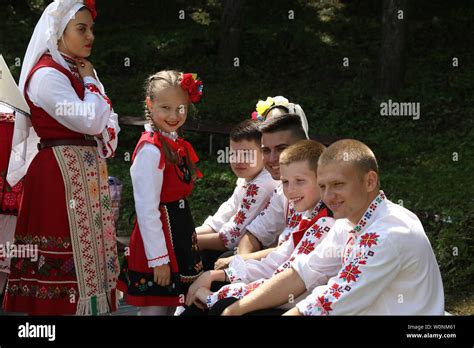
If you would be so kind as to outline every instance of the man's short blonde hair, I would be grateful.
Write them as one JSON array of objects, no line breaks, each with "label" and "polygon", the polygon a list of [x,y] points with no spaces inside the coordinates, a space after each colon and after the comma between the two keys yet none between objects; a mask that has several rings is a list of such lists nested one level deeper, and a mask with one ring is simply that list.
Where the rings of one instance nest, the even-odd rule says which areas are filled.
[{"label": "man's short blonde hair", "polygon": [[[375,155],[369,147],[360,141],[353,139],[343,139],[335,142],[329,146],[319,158],[318,165],[322,166],[335,161],[339,161],[351,164],[355,166],[361,174],[365,175],[367,172],[374,171],[378,176],[379,171],[377,161]],[[380,186],[380,179],[378,182],[378,186]]]},{"label": "man's short blonde hair", "polygon": [[325,146],[318,142],[313,140],[301,140],[287,147],[280,155],[279,161],[280,165],[288,165],[295,162],[303,161],[307,161],[311,169],[316,173],[318,166],[318,161],[321,155],[325,150]]}]

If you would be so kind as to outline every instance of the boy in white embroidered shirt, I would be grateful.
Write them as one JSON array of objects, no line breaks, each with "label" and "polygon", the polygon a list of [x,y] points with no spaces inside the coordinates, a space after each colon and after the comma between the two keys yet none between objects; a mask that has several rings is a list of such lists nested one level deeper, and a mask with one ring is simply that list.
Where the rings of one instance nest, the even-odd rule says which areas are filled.
[{"label": "boy in white embroidered shirt", "polygon": [[261,133],[259,129],[259,122],[254,120],[245,120],[232,129],[230,136],[230,148],[228,160],[233,172],[238,178],[236,187],[231,197],[221,205],[216,213],[205,220],[202,226],[196,228],[199,248],[202,253],[203,264],[205,269],[214,269],[214,263],[219,255],[226,250],[233,250],[238,244],[244,232],[244,228],[262,211],[269,201],[277,182],[273,180],[269,172],[264,168],[261,149]]}]

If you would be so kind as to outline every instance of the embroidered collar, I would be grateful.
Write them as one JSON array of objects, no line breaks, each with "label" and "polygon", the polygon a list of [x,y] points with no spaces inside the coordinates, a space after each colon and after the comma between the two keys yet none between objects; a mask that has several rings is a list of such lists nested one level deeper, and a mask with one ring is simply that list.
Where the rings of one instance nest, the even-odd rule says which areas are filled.
[{"label": "embroidered collar", "polygon": [[371,203],[362,217],[355,227],[350,231],[358,233],[365,229],[367,225],[374,215],[375,211],[379,207],[381,203],[385,201],[386,197],[383,191],[380,190],[379,194],[377,196]]},{"label": "embroidered collar", "polygon": [[312,220],[319,212],[323,204],[323,201],[321,200],[310,210],[305,211],[302,215],[302,218],[306,220]]},{"label": "embroidered collar", "polygon": [[242,185],[245,189],[247,187],[254,182],[261,176],[265,174],[266,170],[264,167],[255,177],[250,180],[247,181],[247,180],[243,178],[238,178],[241,179],[242,179]]},{"label": "embroidered collar", "polygon": [[357,234],[362,232],[368,225],[371,221],[378,207],[385,201],[386,197],[383,191],[380,190],[379,194],[377,196],[371,203],[367,209],[358,223],[349,231],[347,240],[342,259],[343,264],[346,262],[352,252],[355,242]]},{"label": "embroidered collar", "polygon": [[[61,52],[60,53],[62,57],[63,57],[66,62],[68,66],[70,71],[71,71],[72,75],[79,79],[81,81],[82,81],[82,77],[80,76],[79,71],[77,67],[77,65],[73,58]],[[52,55],[48,52],[47,51],[46,55],[50,56]]]}]

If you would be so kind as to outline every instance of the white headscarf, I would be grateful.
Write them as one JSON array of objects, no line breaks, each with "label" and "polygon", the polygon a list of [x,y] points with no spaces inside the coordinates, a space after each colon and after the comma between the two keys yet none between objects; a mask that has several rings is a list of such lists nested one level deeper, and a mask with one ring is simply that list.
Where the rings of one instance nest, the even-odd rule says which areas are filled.
[{"label": "white headscarf", "polygon": [[300,118],[302,125],[302,127],[305,133],[307,139],[311,139],[309,137],[309,127],[308,123],[307,118],[303,110],[299,104],[289,103],[287,106],[289,113],[298,115]]},{"label": "white headscarf", "polygon": [[[61,37],[68,23],[81,8],[85,6],[83,0],[56,0],[47,6],[37,24],[31,38],[23,61],[19,83],[20,92],[25,96],[25,84],[29,74],[40,58],[43,54],[49,51],[54,61],[62,66],[66,69],[70,70],[66,62],[59,52],[57,42]],[[37,152],[37,145],[39,138],[32,126],[31,119],[19,113],[15,120],[12,150],[8,169],[7,180],[12,187],[25,175],[30,164]]]},{"label": "white headscarf", "polygon": [[269,109],[276,106],[280,106],[286,108],[289,113],[299,115],[302,125],[304,131],[307,139],[309,139],[309,127],[308,123],[307,118],[303,110],[299,104],[292,103],[286,98],[282,96],[276,96],[274,97],[267,97],[266,101],[259,100],[256,106],[257,114],[255,118],[261,117],[261,119],[264,119],[263,115],[267,113]]}]

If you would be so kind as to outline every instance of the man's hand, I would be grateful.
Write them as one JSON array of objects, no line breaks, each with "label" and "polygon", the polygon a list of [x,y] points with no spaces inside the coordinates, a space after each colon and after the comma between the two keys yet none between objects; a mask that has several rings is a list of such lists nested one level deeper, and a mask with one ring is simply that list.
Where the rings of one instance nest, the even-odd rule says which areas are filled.
[{"label": "man's hand", "polygon": [[215,270],[223,270],[229,267],[230,262],[233,260],[234,256],[232,256],[225,258],[221,258],[216,261],[214,267],[215,265]]},{"label": "man's hand", "polygon": [[194,301],[193,303],[199,308],[203,310],[206,308],[207,308],[206,302],[208,295],[212,294],[212,292],[210,290],[203,287],[201,287],[196,291]]},{"label": "man's hand", "polygon": [[224,271],[207,271],[201,275],[190,287],[187,294],[186,299],[186,305],[189,306],[193,303],[195,299],[196,293],[200,288],[205,288],[209,290],[213,281],[217,281],[221,279],[225,279]]},{"label": "man's hand", "polygon": [[157,266],[153,268],[154,278],[155,283],[156,283],[161,286],[166,286],[170,284],[170,277],[171,279],[170,272],[170,268],[169,264],[164,264],[166,265]]}]

